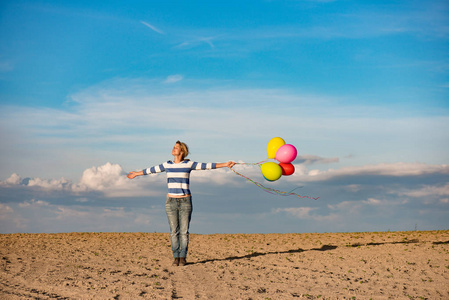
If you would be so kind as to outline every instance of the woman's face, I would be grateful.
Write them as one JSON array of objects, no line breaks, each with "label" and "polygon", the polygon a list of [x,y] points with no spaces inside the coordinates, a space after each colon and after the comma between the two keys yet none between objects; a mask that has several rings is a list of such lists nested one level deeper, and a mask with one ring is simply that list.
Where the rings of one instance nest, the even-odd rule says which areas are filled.
[{"label": "woman's face", "polygon": [[181,146],[179,144],[175,144],[172,150],[172,155],[174,156],[178,156],[182,153]]}]

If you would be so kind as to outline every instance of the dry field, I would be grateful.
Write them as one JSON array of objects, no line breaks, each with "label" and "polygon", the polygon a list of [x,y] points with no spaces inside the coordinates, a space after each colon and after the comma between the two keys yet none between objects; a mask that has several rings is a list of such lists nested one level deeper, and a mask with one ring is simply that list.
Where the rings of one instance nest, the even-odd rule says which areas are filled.
[{"label": "dry field", "polygon": [[449,230],[438,231],[341,233],[269,234],[237,234],[191,235],[188,265],[183,267],[173,267],[168,233],[75,233],[53,234],[0,234],[0,299],[449,299]]}]

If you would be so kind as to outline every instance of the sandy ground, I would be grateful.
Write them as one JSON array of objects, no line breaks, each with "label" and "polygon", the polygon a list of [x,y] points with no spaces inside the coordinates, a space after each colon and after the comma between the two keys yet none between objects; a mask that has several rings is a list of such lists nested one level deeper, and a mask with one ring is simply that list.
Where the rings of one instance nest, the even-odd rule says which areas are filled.
[{"label": "sandy ground", "polygon": [[188,265],[181,267],[173,267],[168,233],[77,233],[55,234],[0,234],[0,299],[235,299],[449,299],[449,230],[444,231],[380,232],[375,233],[239,234],[191,235]]}]

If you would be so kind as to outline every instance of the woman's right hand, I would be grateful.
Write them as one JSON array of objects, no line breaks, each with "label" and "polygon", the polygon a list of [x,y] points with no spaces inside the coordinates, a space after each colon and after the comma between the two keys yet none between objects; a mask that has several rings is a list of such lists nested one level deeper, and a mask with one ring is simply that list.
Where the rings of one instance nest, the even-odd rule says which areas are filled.
[{"label": "woman's right hand", "polygon": [[137,172],[131,171],[128,175],[127,173],[127,177],[130,179],[132,179],[136,177],[137,175],[138,177]]}]

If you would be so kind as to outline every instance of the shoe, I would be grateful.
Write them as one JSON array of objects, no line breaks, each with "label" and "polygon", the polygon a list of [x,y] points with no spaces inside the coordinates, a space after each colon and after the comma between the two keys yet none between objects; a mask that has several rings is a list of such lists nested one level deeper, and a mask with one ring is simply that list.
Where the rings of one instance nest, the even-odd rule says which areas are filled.
[{"label": "shoe", "polygon": [[171,265],[175,266],[179,266],[180,260],[180,258],[174,258],[173,264]]},{"label": "shoe", "polygon": [[187,259],[183,257],[181,258],[180,258],[179,262],[179,266],[185,266],[187,264],[186,260]]}]

